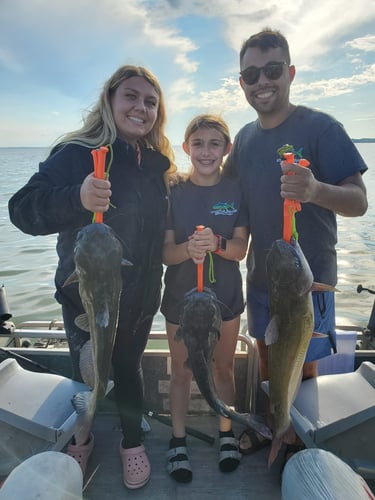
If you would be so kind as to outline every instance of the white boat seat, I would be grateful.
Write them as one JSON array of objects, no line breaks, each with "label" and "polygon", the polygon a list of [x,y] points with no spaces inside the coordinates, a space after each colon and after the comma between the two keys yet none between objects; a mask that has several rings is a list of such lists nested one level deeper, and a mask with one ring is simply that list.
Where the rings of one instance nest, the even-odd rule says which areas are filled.
[{"label": "white boat seat", "polygon": [[0,490],[0,500],[14,500],[18,499],[37,500],[82,500],[82,495],[83,481],[82,472],[77,461],[66,454],[55,451],[46,451],[32,456],[16,467],[10,474],[4,483]]},{"label": "white boat seat", "polygon": [[77,392],[90,390],[86,385],[62,376],[53,374],[32,372],[24,369],[13,359],[8,359],[0,363],[0,475],[6,475],[16,466],[27,458],[38,452],[50,450],[60,451],[71,438],[74,433],[76,420],[76,413],[70,400]]},{"label": "white boat seat", "polygon": [[[290,412],[293,427],[307,448],[319,448],[330,451],[347,463],[358,473],[365,478],[375,479],[375,365],[370,362],[363,362],[355,372],[323,375],[302,382]],[[263,390],[268,394],[268,380],[261,384]]]},{"label": "white boat seat", "polygon": [[291,410],[291,416],[294,428],[307,447],[317,447],[330,451],[350,465],[358,473],[367,478],[375,478],[375,364],[368,362],[363,362],[355,372],[349,373],[326,375],[304,381],[300,388]]},{"label": "white boat seat", "polygon": [[282,476],[282,500],[370,500],[370,498],[374,498],[368,485],[362,477],[351,469],[347,464],[332,453],[322,449],[310,448],[294,454],[286,464]]}]

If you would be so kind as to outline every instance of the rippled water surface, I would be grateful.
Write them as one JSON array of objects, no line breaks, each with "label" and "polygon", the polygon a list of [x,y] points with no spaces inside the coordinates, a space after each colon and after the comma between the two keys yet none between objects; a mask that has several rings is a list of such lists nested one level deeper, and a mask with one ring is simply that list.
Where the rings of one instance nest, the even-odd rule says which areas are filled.
[{"label": "rippled water surface", "polygon": [[[54,301],[54,274],[57,263],[55,249],[56,235],[35,237],[24,234],[12,225],[9,220],[7,206],[8,198],[24,184],[38,167],[39,161],[45,158],[46,150],[41,148],[0,148],[0,161],[2,176],[0,187],[0,283],[5,285],[8,302],[16,324],[28,320],[44,320],[61,319],[60,306]],[[360,218],[348,218],[338,217],[339,240],[337,245],[339,274],[337,288],[341,291],[336,295],[337,325],[359,325],[366,326],[374,297],[363,292],[359,295],[356,290],[358,284],[375,289],[375,208],[374,204],[375,182],[375,143],[370,144],[356,144],[370,168],[364,177],[368,192],[369,206],[367,214]],[[154,321],[153,330],[164,330],[164,318],[158,313]],[[178,148],[177,157],[178,164],[187,167],[187,159]],[[243,261],[241,266],[245,278],[245,265]]]}]

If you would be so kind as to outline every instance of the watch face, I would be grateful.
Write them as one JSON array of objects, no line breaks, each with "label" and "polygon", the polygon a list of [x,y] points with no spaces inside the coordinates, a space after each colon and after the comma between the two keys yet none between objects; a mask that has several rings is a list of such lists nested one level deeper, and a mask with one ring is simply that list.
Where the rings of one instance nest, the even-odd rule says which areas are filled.
[{"label": "watch face", "polygon": [[223,251],[227,250],[226,249],[227,243],[227,239],[223,237],[221,237],[220,240],[220,249]]}]

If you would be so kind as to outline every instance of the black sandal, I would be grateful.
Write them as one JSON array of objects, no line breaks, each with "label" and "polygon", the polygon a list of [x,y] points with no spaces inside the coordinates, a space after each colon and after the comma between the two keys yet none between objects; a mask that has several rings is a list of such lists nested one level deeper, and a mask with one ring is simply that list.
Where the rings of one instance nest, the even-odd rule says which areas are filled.
[{"label": "black sandal", "polygon": [[222,472],[232,472],[237,468],[240,463],[242,456],[239,450],[239,442],[235,437],[231,436],[231,437],[226,436],[219,438],[219,444],[220,448],[219,453],[219,467]]},{"label": "black sandal", "polygon": [[187,483],[192,481],[192,469],[188,458],[186,446],[179,446],[175,448],[169,449],[166,455],[168,461],[167,466],[167,470],[171,477],[178,482]]}]

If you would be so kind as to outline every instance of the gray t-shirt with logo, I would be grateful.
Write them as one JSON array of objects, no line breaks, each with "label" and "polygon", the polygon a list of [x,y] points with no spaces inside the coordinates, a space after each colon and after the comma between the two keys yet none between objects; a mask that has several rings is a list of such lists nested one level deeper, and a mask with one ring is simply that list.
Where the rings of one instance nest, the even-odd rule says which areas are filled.
[{"label": "gray t-shirt with logo", "polygon": [[[171,189],[171,200],[170,211],[166,227],[175,231],[176,245],[187,241],[189,236],[195,231],[197,225],[202,225],[211,228],[215,233],[231,240],[234,228],[247,226],[247,210],[243,202],[240,185],[236,179],[224,177],[216,186],[200,186],[193,184],[190,180],[182,181]],[[207,254],[204,263],[204,286],[210,288],[216,293],[221,309],[223,320],[230,320],[242,313],[244,309],[242,279],[238,261],[223,259],[220,255],[211,253],[213,267],[210,273],[210,258]],[[180,264],[168,266],[164,276],[165,288],[161,306],[161,311],[168,321],[178,325],[184,294],[197,286],[197,265],[190,259]]]}]

